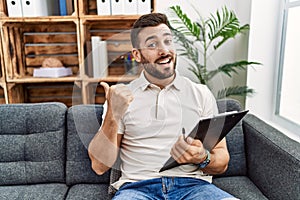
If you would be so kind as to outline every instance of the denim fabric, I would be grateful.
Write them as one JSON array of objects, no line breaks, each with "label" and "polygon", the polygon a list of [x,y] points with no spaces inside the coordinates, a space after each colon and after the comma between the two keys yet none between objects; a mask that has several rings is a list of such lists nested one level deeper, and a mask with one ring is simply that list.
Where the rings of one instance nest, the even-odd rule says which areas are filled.
[{"label": "denim fabric", "polygon": [[163,178],[158,178],[142,181],[131,183],[127,183],[122,186],[114,196],[113,200],[164,200],[222,200],[237,199],[233,197],[233,196],[218,188],[214,185],[202,180],[193,178],[175,177],[161,177]]}]

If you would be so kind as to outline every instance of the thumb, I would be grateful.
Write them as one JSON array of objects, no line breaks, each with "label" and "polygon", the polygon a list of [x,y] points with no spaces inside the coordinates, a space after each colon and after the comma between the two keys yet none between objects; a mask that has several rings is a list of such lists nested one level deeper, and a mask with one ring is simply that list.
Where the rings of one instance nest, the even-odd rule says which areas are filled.
[{"label": "thumb", "polygon": [[100,85],[104,88],[106,100],[108,98],[109,90],[110,90],[110,86],[105,82],[100,82]]},{"label": "thumb", "polygon": [[187,143],[191,145],[201,147],[202,144],[200,140],[191,138],[192,137],[187,137]]}]

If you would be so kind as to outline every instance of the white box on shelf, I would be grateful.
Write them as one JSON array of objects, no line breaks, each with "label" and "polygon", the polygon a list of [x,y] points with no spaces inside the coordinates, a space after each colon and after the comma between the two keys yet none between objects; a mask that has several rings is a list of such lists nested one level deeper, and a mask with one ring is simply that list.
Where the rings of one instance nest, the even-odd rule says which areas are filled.
[{"label": "white box on shelf", "polygon": [[97,0],[97,14],[100,15],[111,15],[111,1],[109,0]]},{"label": "white box on shelf", "polygon": [[138,4],[137,0],[123,0],[125,1],[124,10],[124,14],[127,15],[136,15],[138,12]]},{"label": "white box on shelf", "polygon": [[26,17],[48,16],[58,15],[59,13],[59,8],[58,1],[48,0],[21,0],[22,4],[23,16]]},{"label": "white box on shelf", "polygon": [[21,0],[8,0],[6,1],[8,13],[9,18],[10,17],[21,17],[23,16],[22,9]]},{"label": "white box on shelf", "polygon": [[72,75],[72,71],[71,68],[61,67],[56,67],[54,68],[44,68],[34,69],[33,74],[34,77],[41,77],[56,78],[61,77],[68,76]]},{"label": "white box on shelf", "polygon": [[102,41],[100,36],[93,36],[91,37],[92,49],[92,54],[93,72],[93,77],[95,78],[99,78],[106,77],[108,74],[108,66],[107,49],[107,45],[106,41]]},{"label": "white box on shelf", "polygon": [[138,0],[138,14],[146,14],[151,13],[151,0]]},{"label": "white box on shelf", "polygon": [[123,15],[124,13],[124,9],[125,1],[123,0],[111,0],[111,11],[112,15]]},{"label": "white box on shelf", "polygon": [[100,67],[101,76],[104,77],[108,76],[108,64],[107,47],[107,42],[105,41],[101,41],[100,40],[99,45],[100,58],[99,69]]}]

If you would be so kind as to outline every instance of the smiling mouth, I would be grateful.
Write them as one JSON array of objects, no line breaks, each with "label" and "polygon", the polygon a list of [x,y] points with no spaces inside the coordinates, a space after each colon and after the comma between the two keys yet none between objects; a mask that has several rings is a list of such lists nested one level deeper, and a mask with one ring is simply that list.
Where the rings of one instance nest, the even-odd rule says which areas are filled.
[{"label": "smiling mouth", "polygon": [[161,65],[165,64],[169,64],[172,60],[169,56],[168,58],[161,59],[157,62],[156,63]]}]

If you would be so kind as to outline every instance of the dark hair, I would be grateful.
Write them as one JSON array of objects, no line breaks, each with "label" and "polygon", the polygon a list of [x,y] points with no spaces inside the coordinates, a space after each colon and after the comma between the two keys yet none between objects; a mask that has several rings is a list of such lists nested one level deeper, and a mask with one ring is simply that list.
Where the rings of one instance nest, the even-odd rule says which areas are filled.
[{"label": "dark hair", "polygon": [[157,26],[161,24],[165,24],[171,29],[168,19],[166,15],[161,13],[149,13],[151,14],[146,14],[137,19],[133,25],[131,32],[131,41],[132,45],[134,48],[138,48],[138,35],[141,30],[146,27],[153,27]]}]

